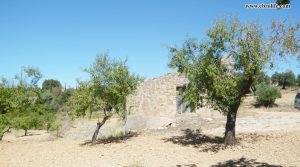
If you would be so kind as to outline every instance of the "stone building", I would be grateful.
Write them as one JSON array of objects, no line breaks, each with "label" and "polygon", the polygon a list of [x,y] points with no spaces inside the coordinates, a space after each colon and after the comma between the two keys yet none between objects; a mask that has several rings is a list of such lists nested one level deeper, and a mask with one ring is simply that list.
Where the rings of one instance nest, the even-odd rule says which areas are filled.
[{"label": "stone building", "polygon": [[[176,72],[172,72],[159,77],[144,81],[137,89],[134,95],[130,96],[128,99],[127,106],[130,113],[128,117],[125,129],[128,131],[132,130],[153,129],[164,127],[171,123],[175,122],[176,114],[178,113],[189,112],[190,110],[186,104],[181,102],[181,97],[179,93],[180,88],[181,88],[188,83],[188,79],[183,75]],[[232,62],[231,57],[227,56],[222,59],[222,60],[225,65],[228,65],[230,70],[232,69]],[[196,112],[207,110],[208,111],[212,110],[208,107],[204,107],[196,110]]]},{"label": "stone building", "polygon": [[172,73],[169,73],[159,77],[147,80],[140,85],[137,89],[135,94],[129,98],[127,105],[131,109],[129,109],[132,114],[141,114],[149,116],[157,116],[168,117],[174,115],[178,112],[178,108],[182,107],[178,103],[178,96],[179,98],[178,92],[179,88],[186,84],[189,81],[183,76],[176,72]]}]

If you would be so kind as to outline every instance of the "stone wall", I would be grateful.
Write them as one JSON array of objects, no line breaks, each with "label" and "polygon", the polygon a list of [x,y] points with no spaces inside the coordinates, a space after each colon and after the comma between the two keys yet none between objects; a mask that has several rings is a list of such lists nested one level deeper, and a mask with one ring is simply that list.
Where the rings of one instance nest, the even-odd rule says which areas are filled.
[{"label": "stone wall", "polygon": [[133,96],[129,97],[127,105],[130,109],[131,114],[137,115],[150,116],[161,116],[165,117],[174,116],[176,113],[176,93],[177,95],[176,87],[181,86],[187,83],[187,79],[183,76],[176,72],[172,73],[169,73],[160,77],[159,77],[144,81],[137,89],[135,94]]}]

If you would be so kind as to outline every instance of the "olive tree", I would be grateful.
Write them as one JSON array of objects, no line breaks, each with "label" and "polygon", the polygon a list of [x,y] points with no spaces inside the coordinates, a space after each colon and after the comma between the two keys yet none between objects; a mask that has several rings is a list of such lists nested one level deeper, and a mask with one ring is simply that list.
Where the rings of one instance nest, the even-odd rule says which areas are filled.
[{"label": "olive tree", "polygon": [[287,71],[285,72],[280,73],[276,72],[274,73],[271,78],[273,83],[277,83],[278,85],[282,86],[282,89],[286,89],[286,86],[290,86],[295,84],[296,80],[295,75],[292,71]]},{"label": "olive tree", "polygon": [[202,105],[201,103],[206,102],[215,109],[221,112],[227,116],[224,139],[225,144],[235,144],[235,127],[237,112],[242,101],[243,96],[248,93],[251,87],[254,83],[259,73],[266,67],[272,67],[275,59],[288,55],[295,55],[299,53],[299,39],[296,38],[300,25],[288,24],[288,21],[274,21],[267,30],[257,22],[241,23],[237,17],[218,19],[211,28],[207,32],[207,37],[201,43],[194,39],[187,39],[181,48],[174,47],[170,47],[170,67],[176,68],[178,72],[185,74],[189,82],[182,90],[183,98],[193,110]]},{"label": "olive tree", "polygon": [[79,82],[79,86],[70,99],[70,103],[77,115],[85,115],[97,111],[101,112],[102,119],[101,122],[98,118],[97,126],[92,138],[93,144],[96,140],[100,129],[106,122],[109,119],[114,115],[117,115],[124,119],[126,118],[126,105],[127,97],[137,88],[138,84],[141,80],[141,78],[135,75],[130,73],[127,64],[126,66],[126,61],[118,60],[110,58],[108,54],[102,54],[98,55],[95,61],[90,67],[83,70],[89,74],[89,80],[81,82]]}]

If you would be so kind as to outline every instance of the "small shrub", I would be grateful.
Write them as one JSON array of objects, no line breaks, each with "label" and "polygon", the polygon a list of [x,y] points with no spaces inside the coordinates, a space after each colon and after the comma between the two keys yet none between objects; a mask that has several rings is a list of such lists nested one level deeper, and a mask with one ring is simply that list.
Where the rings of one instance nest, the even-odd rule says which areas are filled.
[{"label": "small shrub", "polygon": [[33,129],[37,129],[40,128],[41,123],[39,118],[40,118],[38,114],[33,112],[32,113],[20,114],[14,114],[15,118],[14,116],[12,120],[11,119],[12,124],[12,128],[17,129],[15,130],[19,130],[21,129],[25,131],[24,135],[27,136],[29,130]]},{"label": "small shrub", "polygon": [[263,84],[259,84],[257,88],[256,95],[256,104],[259,106],[264,105],[262,106],[269,107],[270,107],[274,105],[275,101],[277,98],[281,98],[281,93],[279,89],[277,87],[269,85]]},{"label": "small shrub", "polygon": [[59,137],[59,130],[61,129],[62,125],[60,122],[56,121],[53,123],[52,124],[50,130],[51,131],[55,131],[56,132],[56,136]]},{"label": "small shrub", "polygon": [[121,138],[123,136],[122,127],[118,126],[119,127],[116,127],[113,131],[111,135],[111,137],[116,138]]},{"label": "small shrub", "polygon": [[43,121],[43,129],[47,130],[47,132],[51,129],[52,125],[55,121],[56,120],[56,116],[52,113],[47,113],[40,118],[41,120],[42,123]]}]

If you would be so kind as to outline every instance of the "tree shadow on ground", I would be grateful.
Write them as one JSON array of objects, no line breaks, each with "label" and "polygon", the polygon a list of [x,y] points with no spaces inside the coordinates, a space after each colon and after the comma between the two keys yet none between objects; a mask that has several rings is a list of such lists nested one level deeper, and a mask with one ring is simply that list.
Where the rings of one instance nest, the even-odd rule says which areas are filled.
[{"label": "tree shadow on ground", "polygon": [[26,136],[25,135],[25,134],[19,136],[19,137],[23,137],[36,136],[43,135],[40,133],[32,132],[28,132]]},{"label": "tree shadow on ground", "polygon": [[166,142],[172,142],[172,143],[181,145],[186,146],[193,146],[196,148],[200,148],[200,151],[205,152],[211,151],[213,152],[217,152],[222,149],[225,149],[225,145],[223,143],[223,137],[215,136],[210,136],[202,134],[201,135],[201,130],[197,129],[198,130],[185,129],[184,131],[183,129],[184,135],[180,136],[174,136],[170,138],[164,138],[163,140]]},{"label": "tree shadow on ground", "polygon": [[263,162],[258,162],[254,159],[247,159],[243,157],[242,158],[234,160],[230,160],[223,162],[219,162],[218,164],[214,165],[211,166],[213,167],[283,167],[279,165],[274,165]]},{"label": "tree shadow on ground", "polygon": [[97,139],[95,143],[91,143],[93,142],[90,140],[85,141],[84,143],[80,144],[81,146],[90,145],[105,144],[116,143],[120,143],[125,142],[125,141],[134,137],[137,137],[139,133],[131,132],[124,135],[125,136],[113,137],[105,138],[101,139]]},{"label": "tree shadow on ground", "polygon": [[274,103],[275,104],[269,105],[264,105],[256,102],[251,104],[253,105],[251,106],[254,106],[254,108],[275,108],[279,107],[279,105]]}]

